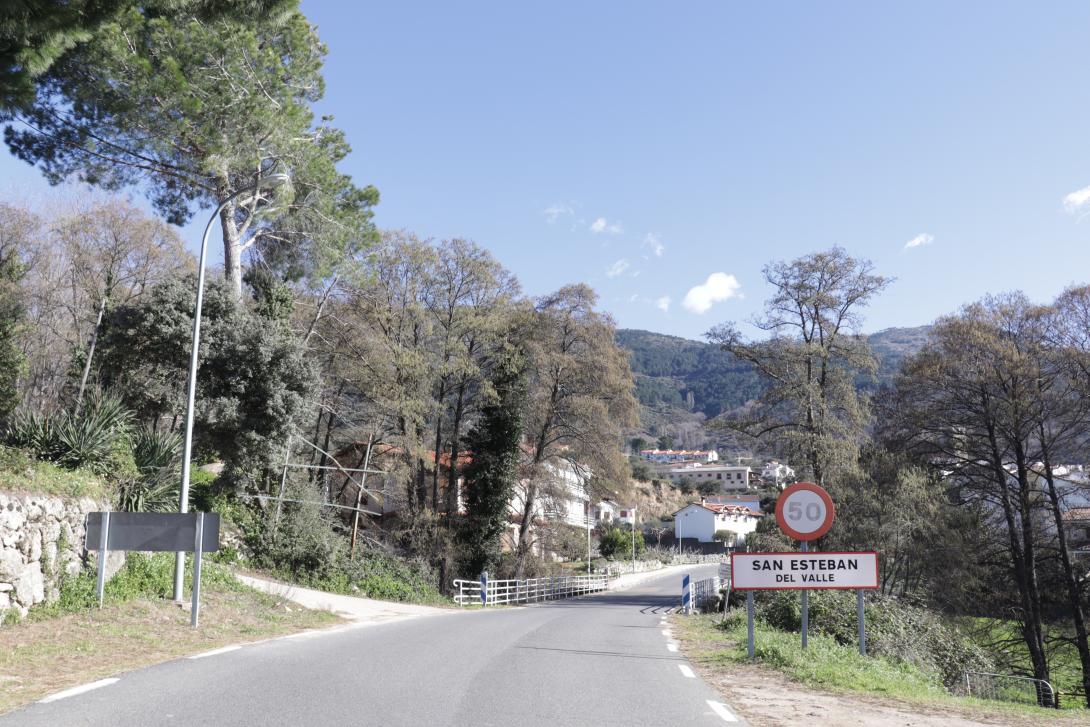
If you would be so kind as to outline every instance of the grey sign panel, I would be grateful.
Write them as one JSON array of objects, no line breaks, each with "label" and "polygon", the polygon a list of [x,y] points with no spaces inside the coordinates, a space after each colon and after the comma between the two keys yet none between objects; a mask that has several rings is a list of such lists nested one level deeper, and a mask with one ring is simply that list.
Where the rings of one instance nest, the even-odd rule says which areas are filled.
[{"label": "grey sign panel", "polygon": [[[145,513],[111,512],[109,518],[107,550],[176,552],[194,550],[197,513]],[[202,551],[207,552],[217,551],[219,547],[219,514],[205,512],[202,537]],[[88,513],[86,533],[86,548],[96,552],[100,547],[103,512]]]}]

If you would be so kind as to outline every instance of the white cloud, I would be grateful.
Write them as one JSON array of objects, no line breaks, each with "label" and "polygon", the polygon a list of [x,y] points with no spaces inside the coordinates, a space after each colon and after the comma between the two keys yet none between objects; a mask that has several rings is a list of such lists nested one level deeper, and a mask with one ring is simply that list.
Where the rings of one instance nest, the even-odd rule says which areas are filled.
[{"label": "white cloud", "polygon": [[575,210],[572,205],[563,203],[555,203],[544,209],[543,213],[550,224],[555,223],[561,217],[574,215]]},{"label": "white cloud", "polygon": [[934,241],[934,236],[928,233],[920,233],[905,243],[904,248],[906,250],[930,244]]},{"label": "white cloud", "polygon": [[1065,211],[1070,214],[1074,214],[1081,213],[1085,214],[1090,213],[1090,185],[1065,196],[1062,201]]},{"label": "white cloud", "polygon": [[648,233],[643,240],[643,245],[649,248],[652,253],[655,257],[662,257],[664,253],[665,248],[660,239],[654,233]]},{"label": "white cloud", "polygon": [[629,267],[629,262],[625,259],[619,259],[608,268],[605,275],[609,278],[615,278],[623,274]]},{"label": "white cloud", "polygon": [[600,234],[604,232],[613,235],[621,234],[624,228],[620,222],[609,223],[607,219],[603,217],[599,217],[591,223],[589,228],[592,233],[596,234]]},{"label": "white cloud", "polygon": [[702,315],[716,303],[740,296],[740,284],[734,276],[721,272],[711,273],[703,284],[691,288],[687,293],[682,302],[683,307],[688,311]]},{"label": "white cloud", "polygon": [[655,300],[655,307],[664,312],[668,312],[672,301],[670,296],[663,296]]}]

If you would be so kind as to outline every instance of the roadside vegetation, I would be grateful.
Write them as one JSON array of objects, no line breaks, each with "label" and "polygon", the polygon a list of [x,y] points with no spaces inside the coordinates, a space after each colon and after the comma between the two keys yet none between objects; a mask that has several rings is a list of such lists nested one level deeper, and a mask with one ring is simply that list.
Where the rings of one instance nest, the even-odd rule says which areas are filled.
[{"label": "roadside vegetation", "polygon": [[[812,627],[807,650],[801,648],[799,631],[780,628],[758,617],[755,630],[755,661],[748,660],[745,610],[735,609],[724,620],[719,613],[673,619],[684,652],[710,682],[726,689],[727,684],[744,682],[743,675],[773,685],[775,680],[759,676],[770,669],[819,694],[867,695],[869,701],[860,703],[849,699],[842,706],[841,722],[854,712],[863,720],[862,712],[883,705],[891,711],[887,718],[895,717],[898,709],[918,714],[921,709],[936,719],[922,724],[942,724],[944,714],[953,719],[979,720],[983,723],[1025,726],[1049,724],[1066,725],[1085,724],[1080,705],[1076,703],[1063,710],[1046,709],[1031,704],[982,700],[953,694],[944,682],[943,671],[934,664],[945,660],[940,644],[918,652],[913,645],[906,650],[879,647],[879,652],[860,656],[857,645]],[[974,648],[964,642],[954,645],[954,650]],[[800,695],[804,714],[807,697]],[[880,627],[874,636],[881,642]],[[732,695],[736,705],[739,695]]]}]

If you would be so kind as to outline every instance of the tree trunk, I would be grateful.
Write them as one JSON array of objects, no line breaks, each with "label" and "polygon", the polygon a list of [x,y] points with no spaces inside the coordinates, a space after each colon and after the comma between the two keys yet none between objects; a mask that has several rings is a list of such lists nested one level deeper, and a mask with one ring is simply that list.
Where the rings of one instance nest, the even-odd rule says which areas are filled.
[{"label": "tree trunk", "polygon": [[452,517],[458,513],[458,460],[460,452],[460,427],[464,413],[464,400],[466,385],[464,381],[459,386],[453,417],[451,437],[451,458],[448,473],[448,489],[447,506],[448,512]]},{"label": "tree trunk", "polygon": [[91,369],[93,358],[102,321],[107,301],[108,295],[104,294],[101,301],[94,328],[90,339],[87,356],[78,391],[75,404],[75,410],[79,410]]},{"label": "tree trunk", "polygon": [[239,232],[235,219],[236,209],[236,203],[232,202],[225,206],[220,215],[224,248],[224,276],[236,301],[242,301],[242,264],[241,260],[242,250]]}]

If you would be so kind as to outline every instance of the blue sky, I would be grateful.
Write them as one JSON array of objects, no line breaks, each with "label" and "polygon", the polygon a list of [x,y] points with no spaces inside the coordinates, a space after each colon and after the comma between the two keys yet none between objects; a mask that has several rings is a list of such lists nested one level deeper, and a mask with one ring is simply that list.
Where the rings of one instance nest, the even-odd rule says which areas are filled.
[{"label": "blue sky", "polygon": [[[1018,289],[1043,302],[1073,282],[1090,282],[1090,200],[1090,140],[1090,96],[1086,92],[1086,69],[1090,67],[1090,4],[1084,2],[744,3],[734,2],[374,3],[304,0],[303,8],[329,47],[326,98],[319,108],[345,130],[355,150],[343,167],[360,183],[374,183],[383,195],[375,219],[381,227],[410,229],[426,237],[468,237],[489,248],[535,296],[577,280],[591,284],[620,325],[694,337],[723,320],[746,320],[769,294],[760,274],[763,264],[840,244],[897,280],[867,313],[866,330],[923,324],[989,292]],[[31,169],[3,154],[0,191],[25,195],[45,186]]]}]

